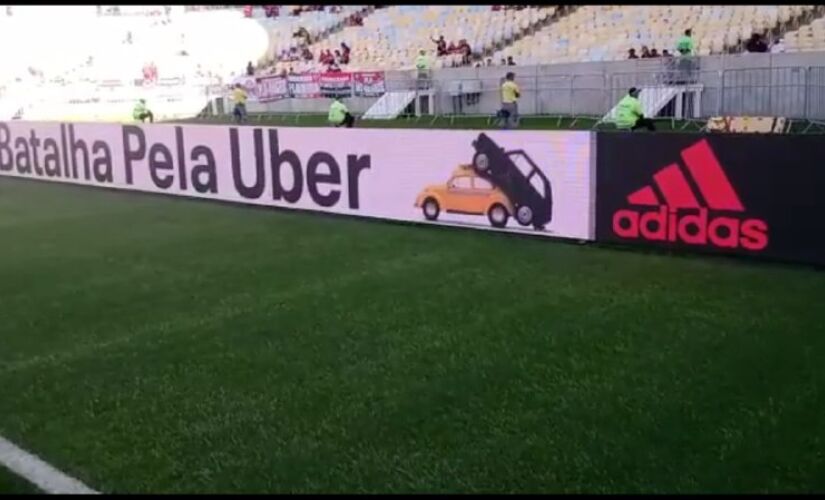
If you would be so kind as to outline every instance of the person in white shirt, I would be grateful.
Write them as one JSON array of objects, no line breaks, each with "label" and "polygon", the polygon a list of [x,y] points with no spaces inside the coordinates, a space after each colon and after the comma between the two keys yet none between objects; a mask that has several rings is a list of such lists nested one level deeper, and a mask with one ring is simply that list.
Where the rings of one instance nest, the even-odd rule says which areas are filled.
[{"label": "person in white shirt", "polygon": [[775,43],[771,46],[770,51],[772,53],[784,53],[785,51],[784,41],[783,38],[779,38],[776,43]]}]

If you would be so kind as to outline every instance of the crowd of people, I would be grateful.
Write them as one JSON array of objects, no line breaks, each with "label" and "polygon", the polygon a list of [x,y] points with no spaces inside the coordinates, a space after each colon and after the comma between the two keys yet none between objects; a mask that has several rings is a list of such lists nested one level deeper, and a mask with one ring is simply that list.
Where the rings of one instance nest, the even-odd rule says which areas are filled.
[{"label": "crowd of people", "polygon": [[[341,42],[339,49],[334,50],[326,49],[321,51],[317,56],[317,62],[321,64],[327,71],[340,71],[340,67],[348,65],[350,61],[351,53],[351,49],[345,42]],[[316,56],[307,44],[300,47],[292,47],[289,49],[283,49],[277,58],[277,62],[312,62],[316,60]]]},{"label": "crowd of people", "polygon": [[[659,57],[670,58],[674,55],[664,48],[660,54],[656,48],[649,48],[645,45],[642,45],[640,54],[633,48],[628,49],[628,55],[627,59],[636,59],[659,58]],[[692,56],[695,50],[695,46],[691,29],[687,29],[679,39],[676,44],[676,52],[683,56]]]},{"label": "crowd of people", "polygon": [[461,60],[462,64],[469,64],[472,53],[472,49],[466,39],[462,39],[457,42],[451,41],[448,44],[443,35],[440,35],[438,39],[434,38],[430,39],[436,44],[436,53],[437,57],[442,57],[455,54],[461,55]]},{"label": "crowd of people", "polygon": [[499,63],[495,64],[494,60],[488,57],[484,62],[480,61],[476,63],[474,67],[478,68],[482,67],[505,66],[516,66],[516,63],[512,55],[505,58],[501,58]]},{"label": "crowd of people", "polygon": [[[326,11],[332,13],[340,13],[343,7],[339,5],[297,5],[287,11],[285,15],[297,16],[305,12]],[[269,18],[278,17],[281,15],[281,6],[277,5],[260,5],[262,6],[245,5],[243,9],[246,17],[252,17],[256,7],[260,7],[264,10],[265,16]]]},{"label": "crowd of people", "polygon": [[785,52],[784,40],[778,37],[777,41],[769,45],[768,43],[762,35],[757,33],[753,33],[750,38],[745,44],[745,49],[747,53],[781,53]]},{"label": "crowd of people", "polygon": [[643,45],[641,48],[641,52],[638,54],[635,48],[630,48],[628,51],[628,59],[636,59],[655,58],[664,57],[666,58],[674,56],[667,49],[663,49],[660,54],[656,48],[649,49],[647,46]]},{"label": "crowd of people", "polygon": [[522,10],[529,7],[531,7],[527,5],[493,5],[492,8],[493,11],[512,10]]},{"label": "crowd of people", "polygon": [[[753,33],[744,46],[746,53],[780,53],[785,51],[783,38],[779,38],[775,43],[769,45],[763,36],[758,33]],[[627,59],[639,59],[663,57],[674,57],[666,48],[660,54],[656,48],[649,48],[643,45],[639,54],[634,47],[629,49]],[[689,56],[694,54],[694,42],[692,36],[692,32],[689,28],[677,42],[676,51],[681,55]]]}]

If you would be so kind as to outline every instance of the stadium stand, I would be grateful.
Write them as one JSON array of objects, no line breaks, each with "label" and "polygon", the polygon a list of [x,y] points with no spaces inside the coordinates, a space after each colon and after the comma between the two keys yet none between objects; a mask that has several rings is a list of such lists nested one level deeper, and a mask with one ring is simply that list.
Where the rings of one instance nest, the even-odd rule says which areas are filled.
[{"label": "stadium stand", "polygon": [[[634,48],[641,55],[643,47],[674,53],[676,41],[686,28],[692,28],[697,55],[743,52],[750,35],[761,34],[769,46],[783,36],[782,52],[825,50],[825,7],[809,5],[716,6],[701,5],[593,6],[367,6],[29,6],[0,6],[0,45],[26,49],[4,51],[4,62],[0,70],[0,120],[22,115],[27,119],[112,119],[128,115],[133,101],[142,96],[158,109],[158,119],[198,114],[209,98],[245,72],[249,62],[255,75],[329,71],[412,70],[416,54],[423,48],[429,55],[434,69],[473,65],[498,65],[510,58],[518,66],[627,59],[627,49]],[[334,66],[320,56],[342,51],[342,43],[349,48],[345,62],[340,56]],[[670,97],[646,91],[643,101],[653,105]],[[447,53],[438,54],[435,39],[443,35]],[[465,80],[463,92],[474,83]],[[392,78],[404,82],[397,72]],[[442,87],[452,89],[452,81]]]},{"label": "stadium stand", "polygon": [[696,45],[696,56],[741,51],[744,43],[754,33],[764,33],[800,20],[814,11],[816,6],[783,5],[773,6],[645,5],[631,6],[601,5],[597,6],[582,6],[556,22],[522,39],[494,54],[494,60],[511,57],[521,65],[530,64],[621,60],[627,58],[628,50],[634,48],[639,54],[644,46],[656,50],[660,55],[665,49],[673,54],[677,40],[686,28],[691,28]]},{"label": "stadium stand", "polygon": [[[797,52],[817,50],[822,50],[825,46],[825,18],[820,17],[794,31],[787,32],[784,36],[785,52]],[[818,14],[822,16],[821,5],[820,10]]]},{"label": "stadium stand", "polygon": [[[266,62],[278,62],[274,65],[267,66],[267,73],[273,73],[291,68],[296,72],[303,72],[313,66],[311,61],[302,60],[300,49],[304,46],[313,46],[312,43],[323,39],[333,32],[341,28],[348,17],[356,13],[366,14],[370,9],[365,5],[350,5],[340,7],[334,12],[327,10],[314,10],[302,12],[297,16],[283,15],[276,17],[267,17],[263,9],[253,9],[253,18],[260,22],[269,34],[270,38],[269,45],[265,58]],[[277,61],[284,55],[289,55],[292,51],[300,59],[293,61]],[[312,59],[318,59],[316,51]],[[290,10],[285,7],[284,10],[286,14]],[[303,29],[304,34],[296,36]]]},{"label": "stadium stand", "polygon": [[[554,6],[527,7],[520,10],[508,9],[492,10],[491,6],[456,6],[439,5],[435,6],[395,6],[378,9],[363,19],[363,26],[350,26],[313,45],[312,49],[319,53],[326,50],[335,51],[343,42],[352,48],[348,70],[411,69],[419,50],[424,49],[432,59],[434,68],[457,66],[466,64],[459,52],[439,57],[433,39],[443,35],[448,44],[458,45],[461,40],[466,40],[472,54],[476,58],[525,35],[550,20],[556,11]],[[279,65],[279,72],[284,66]]]}]

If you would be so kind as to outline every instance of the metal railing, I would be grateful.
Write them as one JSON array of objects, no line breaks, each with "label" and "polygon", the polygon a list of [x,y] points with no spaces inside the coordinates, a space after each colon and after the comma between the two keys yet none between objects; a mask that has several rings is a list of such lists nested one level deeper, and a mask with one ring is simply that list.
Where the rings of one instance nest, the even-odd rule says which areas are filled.
[{"label": "metal railing", "polygon": [[[692,61],[676,61],[674,65],[653,71],[605,74],[535,75],[515,78],[521,89],[519,113],[528,116],[604,116],[633,86],[642,89],[671,89],[673,94],[658,116],[691,119],[706,119],[713,116],[776,116],[798,119],[825,120],[825,66],[731,69],[704,71]],[[500,107],[500,78],[466,78],[462,79],[437,79],[432,81],[433,114],[444,116],[493,115]],[[387,80],[387,90],[413,89],[403,80]]]}]

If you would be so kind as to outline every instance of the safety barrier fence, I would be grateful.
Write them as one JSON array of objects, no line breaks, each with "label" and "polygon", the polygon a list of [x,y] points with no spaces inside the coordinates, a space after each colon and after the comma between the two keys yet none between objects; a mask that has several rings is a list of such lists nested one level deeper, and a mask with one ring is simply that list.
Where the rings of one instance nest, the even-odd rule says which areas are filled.
[{"label": "safety barrier fence", "polygon": [[495,131],[307,128],[73,123],[0,122],[0,175],[128,190],[381,219],[509,232],[546,237],[759,257],[823,265],[825,261],[825,172],[820,163],[825,154],[825,140],[822,136],[561,131]]},{"label": "safety barrier fence", "polygon": [[[605,116],[632,86],[667,98],[656,116],[684,119],[707,119],[714,116],[778,116],[796,119],[825,120],[825,66],[803,67],[799,66],[709,70],[702,69],[697,60],[675,59],[646,71],[559,75],[530,74],[522,77],[515,66],[516,80],[520,87],[519,114],[527,116]],[[415,92],[416,96],[428,99],[428,114],[439,116],[490,116],[500,110],[502,77],[432,79],[423,79],[413,72],[367,72],[369,85],[359,84],[359,74],[340,76],[329,75],[297,76],[291,79],[314,82],[315,93],[293,93],[285,78],[276,97],[263,104],[257,103],[254,94],[251,109],[265,113],[320,113],[325,111],[329,101],[303,102],[298,106],[286,101],[316,97],[367,98],[355,100],[355,112],[363,112],[385,92]],[[225,96],[227,91],[212,87],[211,95]],[[259,82],[267,82],[276,77],[264,77]],[[254,93],[255,83],[246,86]],[[231,107],[224,106],[228,113]]]},{"label": "safety barrier fence", "polygon": [[[759,115],[825,121],[825,66],[796,66],[729,68],[715,69],[702,58],[677,60],[649,62],[630,71],[558,74],[540,71],[540,67],[512,67],[522,92],[518,112],[525,116],[605,116],[631,86],[670,97],[657,114],[662,117],[706,120],[713,116]],[[363,113],[386,92],[414,92],[427,100],[426,114],[438,116],[492,116],[500,109],[501,74],[494,76],[476,69],[470,73],[484,77],[460,77],[468,71],[435,71],[423,82],[414,71],[326,73],[280,77],[239,78],[250,91],[249,110],[255,112],[285,114],[326,113],[331,95],[350,99],[352,112]],[[201,111],[215,98],[221,99],[224,105],[210,108],[219,114],[231,113],[231,107],[224,103],[231,85],[197,78],[166,77],[151,85],[141,82],[93,82],[45,88],[25,86],[16,90],[9,87],[0,98],[4,105],[21,108],[23,120],[41,119],[51,109],[67,107],[75,114],[82,116],[90,101],[100,108],[110,104],[129,115],[127,103],[144,96],[151,104],[172,103],[171,117]],[[101,120],[106,109],[88,118]],[[182,101],[198,103],[177,107]],[[158,116],[168,114],[162,109],[156,109]],[[262,91],[265,99],[257,99]]]}]

